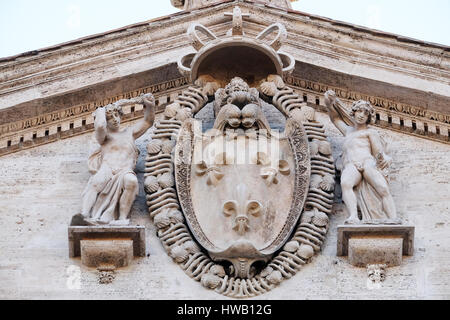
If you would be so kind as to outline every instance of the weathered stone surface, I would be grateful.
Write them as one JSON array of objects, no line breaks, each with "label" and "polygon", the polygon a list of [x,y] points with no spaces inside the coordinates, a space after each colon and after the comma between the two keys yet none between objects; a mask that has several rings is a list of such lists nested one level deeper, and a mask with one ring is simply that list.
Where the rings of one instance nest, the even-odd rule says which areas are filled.
[{"label": "weathered stone surface", "polygon": [[[73,214],[80,211],[81,194],[89,177],[86,161],[91,134],[82,135],[2,157],[0,192],[4,197],[0,198],[0,223],[4,236],[0,240],[0,284],[0,297],[6,299],[193,299],[221,299],[225,297],[210,290],[205,290],[201,284],[191,280],[167,254],[156,234],[157,229],[149,219],[143,187],[144,161],[150,132],[136,141],[141,152],[136,168],[141,191],[132,207],[131,224],[144,226],[146,230],[145,237],[150,257],[134,259],[128,268],[116,270],[116,280],[107,286],[98,284],[98,276],[82,265],[81,260],[68,258],[67,226]],[[337,227],[345,221],[347,214],[339,200],[333,205],[333,213],[330,217],[330,229],[322,251],[291,280],[283,282],[279,288],[261,296],[264,299],[450,299],[450,220],[448,213],[450,206],[446,186],[450,184],[448,155],[450,150],[448,145],[376,128],[392,147],[393,165],[390,186],[399,214],[406,224],[415,224],[415,251],[412,257],[404,256],[402,266],[389,268],[381,290],[368,290],[366,286],[367,272],[362,268],[356,268],[349,264],[347,257],[336,257],[337,237]],[[326,124],[326,131],[332,143],[334,158],[341,152],[334,147],[342,143],[343,138],[324,114],[316,113],[317,117]],[[277,110],[273,108],[268,120],[276,121]]]},{"label": "weathered stone surface", "polygon": [[395,266],[400,266],[402,261],[402,256],[403,238],[374,237],[353,237],[349,239],[348,246],[348,255],[349,263],[355,266],[361,267],[365,267],[370,264],[385,264],[390,267]]},{"label": "weathered stone surface", "polygon": [[96,239],[80,241],[81,261],[86,267],[101,267],[105,265],[111,265],[116,268],[127,267],[133,258],[133,241],[130,239],[116,240],[108,240],[104,239],[100,240]]}]

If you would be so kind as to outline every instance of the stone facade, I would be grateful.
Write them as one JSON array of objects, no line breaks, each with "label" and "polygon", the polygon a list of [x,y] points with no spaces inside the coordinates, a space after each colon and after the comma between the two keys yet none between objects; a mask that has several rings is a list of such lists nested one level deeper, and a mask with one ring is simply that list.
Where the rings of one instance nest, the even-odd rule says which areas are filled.
[{"label": "stone facade", "polygon": [[[0,297],[4,299],[33,298],[56,299],[223,299],[222,295],[204,289],[200,283],[192,281],[173,261],[166,253],[148,216],[143,187],[144,155],[149,133],[142,137],[137,143],[142,153],[137,165],[138,178],[141,190],[132,210],[132,222],[146,227],[147,257],[134,259],[128,268],[115,270],[116,279],[108,285],[99,284],[96,268],[88,268],[82,265],[81,258],[71,259],[68,254],[67,227],[73,214],[80,210],[81,194],[89,176],[86,164],[87,151],[86,146],[92,138],[90,133],[2,157],[2,180],[0,186],[2,195],[0,220],[4,234],[0,244],[2,254],[0,276],[2,285]],[[338,201],[333,208],[333,213],[330,217],[330,229],[322,251],[294,277],[260,298],[269,299],[450,299],[450,279],[448,239],[450,221],[448,215],[449,206],[448,193],[445,187],[449,182],[448,146],[442,143],[429,141],[394,132],[378,129],[393,147],[394,167],[390,185],[399,213],[407,222],[416,226],[415,251],[413,257],[404,257],[402,265],[386,269],[386,279],[379,290],[372,290],[367,285],[367,274],[365,269],[351,266],[345,257],[336,257],[337,228],[346,218],[343,204]],[[326,129],[334,146],[341,144],[342,137],[329,121]],[[326,121],[326,115],[320,115]]]},{"label": "stone facade", "polygon": [[[295,59],[295,69],[284,75],[285,91],[303,101],[299,105],[316,111],[316,121],[323,124],[335,160],[339,157],[345,139],[328,118],[324,93],[332,89],[345,107],[362,98],[374,106],[374,129],[386,142],[387,152],[393,159],[390,169],[389,186],[398,214],[405,225],[415,226],[414,251],[401,259],[399,240],[385,240],[387,265],[363,256],[371,250],[371,243],[351,238],[349,258],[337,255],[339,228],[349,216],[341,198],[340,184],[336,185],[327,234],[320,251],[301,267],[301,272],[259,297],[263,299],[450,299],[449,234],[450,229],[448,188],[450,167],[449,163],[450,91],[449,48],[292,11],[288,1],[171,1],[186,10],[176,14],[53,47],[0,60],[0,157],[2,177],[0,184],[0,223],[4,236],[0,241],[0,299],[58,299],[221,299],[225,297],[191,280],[166,252],[157,234],[159,230],[148,214],[148,195],[144,189],[144,181],[151,169],[146,166],[147,146],[153,134],[158,135],[158,124],[136,141],[140,154],[135,168],[140,189],[131,210],[131,225],[145,226],[145,252],[132,255],[132,241],[117,240],[118,255],[125,257],[112,268],[103,265],[90,268],[107,243],[95,240],[82,240],[80,244],[92,259],[69,256],[68,226],[72,216],[81,212],[81,195],[90,175],[87,163],[94,125],[93,110],[122,99],[132,99],[151,92],[156,98],[157,123],[166,117],[165,106],[187,99],[186,92],[195,93],[196,88],[188,87],[195,80],[177,70],[176,61],[193,51],[185,32],[193,22],[203,24],[219,38],[224,38],[229,30],[240,36],[244,25],[246,37],[254,38],[272,22],[280,22],[286,26],[286,39],[279,56]],[[288,122],[283,115],[288,114],[274,99],[274,106],[261,102],[262,110],[271,128],[283,129]],[[130,127],[138,123],[145,113],[140,103],[123,106],[123,126]],[[213,127],[217,111],[211,102],[194,117],[202,121],[205,129]],[[361,256],[368,269],[351,266],[349,260],[361,265]],[[238,13],[243,21],[231,20]],[[242,13],[233,9],[238,4]]]}]

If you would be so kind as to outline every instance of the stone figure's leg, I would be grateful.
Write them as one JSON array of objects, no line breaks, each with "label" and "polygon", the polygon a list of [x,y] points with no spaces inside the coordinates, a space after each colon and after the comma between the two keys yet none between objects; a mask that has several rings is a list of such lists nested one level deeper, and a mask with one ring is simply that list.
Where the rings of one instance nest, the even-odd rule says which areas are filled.
[{"label": "stone figure's leg", "polygon": [[92,208],[95,203],[97,197],[97,193],[95,189],[91,186],[88,186],[87,189],[84,194],[82,201],[82,210],[81,215],[82,213],[83,217],[88,218],[90,217],[90,212]]},{"label": "stone figure's leg", "polygon": [[[97,173],[93,176],[89,182],[88,186],[89,190],[86,190],[83,200],[83,216],[86,209],[87,215],[94,206],[96,201],[99,194],[105,187],[110,179],[111,179],[112,175],[111,169],[107,166],[103,165]],[[92,212],[92,219],[96,220],[100,219],[102,212]]]},{"label": "stone figure's leg", "polygon": [[[105,186],[111,176],[111,170],[106,166],[102,166],[96,174],[89,181],[83,196],[82,203],[82,215],[86,218],[90,218],[90,212],[94,205],[96,201],[98,195],[102,190]],[[99,218],[94,216],[98,215],[93,211],[92,215],[94,219]]]},{"label": "stone figure's leg", "polygon": [[134,201],[138,191],[138,182],[137,177],[133,174],[129,173],[124,176],[124,188],[119,204],[119,220],[127,220],[130,212],[131,207]]},{"label": "stone figure's leg", "polygon": [[386,179],[378,169],[372,166],[367,166],[364,170],[364,177],[369,183],[377,192],[382,198],[383,209],[387,215],[387,218],[392,219],[396,219],[397,217],[394,201],[389,191],[389,188]]},{"label": "stone figure's leg", "polygon": [[346,222],[348,223],[355,222],[359,222],[357,211],[357,201],[355,193],[353,189],[360,182],[362,177],[360,173],[353,164],[346,164],[341,176],[341,184],[343,201],[344,201],[349,212],[349,217]]}]

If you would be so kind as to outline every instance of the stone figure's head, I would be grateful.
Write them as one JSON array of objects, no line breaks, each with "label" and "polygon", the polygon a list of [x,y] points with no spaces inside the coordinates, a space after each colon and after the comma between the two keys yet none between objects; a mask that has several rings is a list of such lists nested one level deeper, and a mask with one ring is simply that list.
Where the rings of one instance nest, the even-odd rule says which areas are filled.
[{"label": "stone figure's head", "polygon": [[121,107],[113,104],[112,104],[105,106],[106,112],[106,114],[107,126],[109,130],[116,131],[119,129],[121,121],[121,116],[123,116],[123,111]]},{"label": "stone figure's head", "polygon": [[236,92],[242,91],[247,92],[249,91],[249,87],[248,85],[242,78],[238,77],[234,77],[225,88],[226,93],[229,94]]},{"label": "stone figure's head", "polygon": [[375,111],[373,107],[371,106],[369,102],[362,100],[360,100],[353,103],[352,108],[350,114],[353,117],[357,124],[365,124],[374,123],[375,121]]},{"label": "stone figure's head", "polygon": [[225,88],[225,91],[227,95],[227,103],[230,103],[235,104],[241,107],[247,102],[251,99],[251,95],[249,93],[249,89],[250,89],[247,83],[242,79],[238,77],[234,77],[230,82]]}]

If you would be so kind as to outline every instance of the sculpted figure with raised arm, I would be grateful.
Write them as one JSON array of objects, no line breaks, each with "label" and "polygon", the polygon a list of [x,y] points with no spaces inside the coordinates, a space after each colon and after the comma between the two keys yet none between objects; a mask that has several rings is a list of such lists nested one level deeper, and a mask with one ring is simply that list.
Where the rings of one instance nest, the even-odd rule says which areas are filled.
[{"label": "sculpted figure with raised arm", "polygon": [[[144,134],[153,124],[155,116],[155,106],[153,94],[145,94],[137,98],[128,100],[121,100],[115,103],[97,109],[94,113],[94,120],[95,138],[99,145],[94,152],[90,154],[88,162],[89,170],[92,175],[83,193],[81,217],[79,214],[77,224],[88,225],[108,224],[115,225],[128,225],[130,209],[138,193],[138,181],[134,171],[139,153],[134,141]],[[144,104],[144,118],[133,126],[120,130],[121,115],[123,115],[122,106],[136,104]]]},{"label": "sculpted figure with raised arm", "polygon": [[[336,96],[334,91],[330,90],[325,93],[325,102],[330,118],[335,126],[345,137],[342,149],[342,169],[341,180],[342,196],[349,213],[346,223],[351,224],[369,223],[392,224],[401,223],[398,219],[394,202],[389,190],[388,183],[383,171],[390,165],[391,159],[385,152],[384,142],[375,129],[368,128],[368,123],[375,123],[375,111],[369,102],[361,100],[354,102],[351,111],[347,112],[341,101]],[[358,214],[358,207],[361,213],[361,220]]]}]

